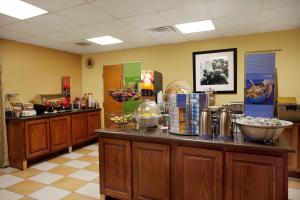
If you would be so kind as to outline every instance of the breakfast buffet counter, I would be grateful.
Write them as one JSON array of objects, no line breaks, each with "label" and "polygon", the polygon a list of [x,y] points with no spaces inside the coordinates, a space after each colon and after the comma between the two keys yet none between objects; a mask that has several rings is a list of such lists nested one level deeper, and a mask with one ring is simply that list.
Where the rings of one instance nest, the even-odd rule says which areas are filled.
[{"label": "breakfast buffet counter", "polygon": [[100,171],[101,193],[109,197],[120,199],[222,199],[230,200],[235,199],[255,199],[259,200],[274,199],[279,200],[288,199],[288,153],[294,151],[282,136],[279,141],[272,145],[257,144],[246,142],[240,140],[230,141],[224,141],[217,139],[206,140],[196,136],[181,136],[159,131],[160,130],[142,132],[133,130],[127,131],[102,129],[95,131],[99,138],[100,163]]},{"label": "breakfast buffet counter", "polygon": [[8,142],[9,158],[10,166],[21,169],[26,169],[28,161],[30,161],[51,155],[65,149],[71,152],[73,146],[82,144],[90,141],[96,139],[95,130],[100,128],[101,120],[100,115],[101,109],[88,109],[84,110],[61,112],[28,117],[7,117],[6,120]]}]

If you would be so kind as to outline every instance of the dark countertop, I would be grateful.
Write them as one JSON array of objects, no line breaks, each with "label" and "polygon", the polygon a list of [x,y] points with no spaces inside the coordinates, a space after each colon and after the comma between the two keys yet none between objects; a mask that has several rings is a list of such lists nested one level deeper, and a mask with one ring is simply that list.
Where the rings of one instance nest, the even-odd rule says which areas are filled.
[{"label": "dark countertop", "polygon": [[61,112],[46,114],[39,115],[26,117],[6,117],[6,120],[24,120],[39,119],[43,118],[54,117],[66,115],[81,113],[88,112],[99,111],[102,109],[100,108],[96,109],[87,109],[73,110],[69,110]]},{"label": "dark countertop", "polygon": [[259,144],[250,142],[246,142],[241,139],[236,139],[233,141],[225,141],[218,138],[210,139],[203,139],[198,136],[185,136],[177,135],[170,133],[166,132],[162,132],[159,130],[152,131],[148,131],[143,133],[141,131],[133,130],[124,130],[100,129],[95,131],[99,137],[106,137],[122,139],[132,139],[143,140],[151,142],[173,142],[186,143],[197,144],[201,145],[212,146],[216,148],[223,148],[233,149],[235,148],[253,150],[260,150],[276,152],[280,153],[285,152],[294,152],[293,148],[292,148],[281,135],[279,141],[271,145]]}]

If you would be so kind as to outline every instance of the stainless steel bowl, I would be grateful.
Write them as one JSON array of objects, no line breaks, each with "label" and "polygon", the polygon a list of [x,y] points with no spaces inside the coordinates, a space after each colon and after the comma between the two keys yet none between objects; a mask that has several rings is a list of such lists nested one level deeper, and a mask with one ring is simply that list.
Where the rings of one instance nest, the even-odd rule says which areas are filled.
[{"label": "stainless steel bowl", "polygon": [[240,129],[243,135],[249,136],[251,138],[256,140],[265,141],[270,140],[268,141],[273,141],[279,138],[285,128],[289,126],[293,125],[293,123],[288,121],[280,120],[280,121],[282,125],[271,126],[269,125],[262,125],[250,124],[246,123],[239,119],[238,120],[237,118],[236,123]]}]

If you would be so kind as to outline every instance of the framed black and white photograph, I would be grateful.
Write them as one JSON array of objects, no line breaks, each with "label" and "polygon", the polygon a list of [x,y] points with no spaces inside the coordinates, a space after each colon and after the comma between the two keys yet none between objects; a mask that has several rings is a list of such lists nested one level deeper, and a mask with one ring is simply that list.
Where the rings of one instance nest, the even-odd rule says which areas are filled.
[{"label": "framed black and white photograph", "polygon": [[194,92],[203,92],[207,90],[212,90],[218,93],[237,93],[237,48],[232,48],[230,49],[225,49],[206,51],[197,52],[193,52],[193,82]]}]

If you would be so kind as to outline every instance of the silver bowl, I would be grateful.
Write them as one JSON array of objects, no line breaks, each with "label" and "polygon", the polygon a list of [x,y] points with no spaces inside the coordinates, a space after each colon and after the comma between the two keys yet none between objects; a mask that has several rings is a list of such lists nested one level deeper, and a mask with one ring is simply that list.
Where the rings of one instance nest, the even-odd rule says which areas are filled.
[{"label": "silver bowl", "polygon": [[289,126],[293,125],[293,123],[288,121],[280,120],[278,121],[282,124],[280,125],[266,125],[250,124],[245,122],[240,119],[238,119],[237,118],[236,123],[240,129],[242,134],[256,140],[261,141],[273,141],[278,139],[282,133],[285,128]]}]

